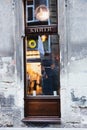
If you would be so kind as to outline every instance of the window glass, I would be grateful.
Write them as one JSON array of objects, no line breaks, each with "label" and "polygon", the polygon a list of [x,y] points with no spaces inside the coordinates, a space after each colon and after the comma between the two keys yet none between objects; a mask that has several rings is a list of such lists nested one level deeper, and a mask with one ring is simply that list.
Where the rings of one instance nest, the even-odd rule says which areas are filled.
[{"label": "window glass", "polygon": [[26,42],[26,90],[27,96],[34,96],[43,95],[41,96],[48,95],[52,95],[56,96],[59,95],[59,76],[59,47],[58,36],[56,35],[45,36],[41,35],[43,36],[31,36],[27,37]]},{"label": "window glass", "polygon": [[46,5],[47,7],[47,1],[49,0],[35,0],[35,10],[38,6],[42,5]]},{"label": "window glass", "polygon": [[28,16],[28,21],[32,21],[33,19],[33,8],[32,7],[28,7],[27,10],[29,15]]},{"label": "window glass", "polygon": [[[30,0],[32,1],[28,1],[26,4],[26,7],[30,8],[30,10],[29,8],[27,13],[26,11],[26,15],[28,18],[28,20],[26,20],[27,24],[25,25],[29,26],[42,24],[43,25],[47,25],[45,24],[49,25],[53,24],[57,24],[57,20],[58,22],[57,17],[57,0]],[[43,21],[39,19],[37,19],[36,10],[40,5],[44,5],[49,11],[49,18]],[[41,9],[39,10],[43,12],[43,10]],[[31,9],[31,5],[33,8]]]}]

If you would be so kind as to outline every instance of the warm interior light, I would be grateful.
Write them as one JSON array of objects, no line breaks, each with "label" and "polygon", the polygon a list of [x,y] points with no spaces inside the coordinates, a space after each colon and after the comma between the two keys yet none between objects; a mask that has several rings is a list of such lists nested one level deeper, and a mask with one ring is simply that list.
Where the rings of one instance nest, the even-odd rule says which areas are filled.
[{"label": "warm interior light", "polygon": [[26,51],[26,53],[27,59],[38,58],[40,58],[40,55],[39,51]]},{"label": "warm interior light", "polygon": [[49,10],[45,5],[41,5],[37,7],[35,11],[35,15],[37,20],[44,21],[48,20],[49,16]]},{"label": "warm interior light", "polygon": [[41,38],[42,42],[45,42],[47,38],[47,36],[46,35],[42,35]]}]

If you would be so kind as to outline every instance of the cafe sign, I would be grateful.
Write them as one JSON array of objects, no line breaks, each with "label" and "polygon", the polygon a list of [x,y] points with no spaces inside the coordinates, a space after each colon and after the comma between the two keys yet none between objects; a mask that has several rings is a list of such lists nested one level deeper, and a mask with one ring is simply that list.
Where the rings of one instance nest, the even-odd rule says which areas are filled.
[{"label": "cafe sign", "polygon": [[29,34],[36,34],[37,36],[37,34],[41,35],[42,34],[46,34],[50,35],[53,34],[57,34],[57,25],[52,25],[50,26],[35,26],[27,27],[25,33],[26,31],[27,36]]}]

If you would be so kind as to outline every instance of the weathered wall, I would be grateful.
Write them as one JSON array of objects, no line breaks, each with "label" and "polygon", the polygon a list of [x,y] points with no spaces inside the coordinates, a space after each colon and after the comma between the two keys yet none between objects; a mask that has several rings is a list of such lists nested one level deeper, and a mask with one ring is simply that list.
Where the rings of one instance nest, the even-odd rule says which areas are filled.
[{"label": "weathered wall", "polygon": [[[59,12],[59,29],[60,39],[61,57],[61,100],[61,107],[62,121],[66,122],[69,124],[71,123],[81,125],[79,126],[83,126],[83,124],[87,126],[87,83],[87,78],[86,80],[87,74],[87,43],[86,45],[87,39],[87,23],[86,25],[87,17],[87,1],[85,0],[66,0],[64,4],[64,1],[62,0],[63,1],[59,1],[60,5]],[[63,5],[66,5],[65,6],[61,6]],[[64,21],[63,19],[64,17]]]},{"label": "weathered wall", "polygon": [[[22,69],[23,65],[22,50],[23,40],[21,36],[23,31],[23,22],[23,18],[21,18],[23,8],[22,5],[22,0],[17,0],[19,1],[13,0],[0,0],[0,127],[5,126],[3,127],[9,126],[7,127],[14,126],[20,126],[21,124],[21,120],[23,116],[23,87],[23,77],[22,73],[23,73]],[[21,16],[20,14],[21,11]],[[19,24],[20,21],[20,26]],[[21,30],[21,34],[20,32]]]},{"label": "weathered wall", "polygon": [[[12,9],[12,5],[11,7],[12,1],[11,0],[7,1],[5,1],[1,0],[0,3],[1,1],[0,8],[0,44],[1,42],[0,47],[0,56],[11,56],[11,58],[14,54],[14,43],[13,32],[12,34],[13,31],[13,27],[12,29],[13,25],[13,20]],[[3,8],[4,6],[4,10]]]},{"label": "weathered wall", "polygon": [[[61,120],[64,125],[60,127],[83,127],[84,124],[87,128],[87,83],[86,79],[87,75],[87,44],[86,46],[87,38],[87,23],[86,25],[87,17],[87,1],[85,0],[58,0],[59,5],[58,14],[59,15],[58,20],[58,25],[60,40],[60,69],[61,67],[60,76],[60,81],[61,87],[60,91],[61,95]],[[22,0],[0,0],[0,55],[0,126],[5,126],[5,127],[9,126],[18,127],[24,127],[24,124],[22,124],[21,119],[23,118],[24,106],[23,101],[24,91],[23,70],[23,38],[24,34],[23,19],[23,5]],[[55,126],[58,127],[58,125]]]}]

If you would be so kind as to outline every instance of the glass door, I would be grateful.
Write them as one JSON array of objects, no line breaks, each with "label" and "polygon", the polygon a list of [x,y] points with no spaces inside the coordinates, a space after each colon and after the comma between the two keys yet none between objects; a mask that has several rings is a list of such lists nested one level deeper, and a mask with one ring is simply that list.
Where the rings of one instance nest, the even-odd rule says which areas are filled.
[{"label": "glass door", "polygon": [[28,122],[59,122],[60,116],[61,118],[60,107],[60,57],[59,46],[58,27],[57,8],[57,0],[42,0],[44,1],[38,0],[25,0],[25,30],[24,49],[24,87],[25,91],[24,96],[24,117],[23,121]]},{"label": "glass door", "polygon": [[43,35],[41,36],[33,36],[27,37],[26,42],[26,92],[27,96],[36,96],[40,95],[42,96],[47,95],[51,95],[55,96],[59,95],[59,89],[60,85],[59,80],[60,82],[59,71],[59,48],[58,37],[55,35]]}]

